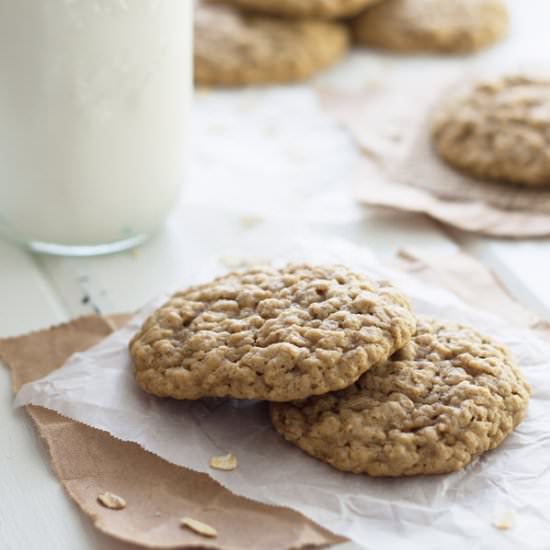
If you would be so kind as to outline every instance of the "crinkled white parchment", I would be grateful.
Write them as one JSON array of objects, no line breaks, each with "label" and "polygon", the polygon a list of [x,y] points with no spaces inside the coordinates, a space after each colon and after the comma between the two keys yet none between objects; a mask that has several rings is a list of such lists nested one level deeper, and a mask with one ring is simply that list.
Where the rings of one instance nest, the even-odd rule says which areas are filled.
[{"label": "crinkled white parchment", "polygon": [[[266,403],[217,399],[184,402],[155,398],[142,392],[133,379],[126,343],[150,310],[159,304],[162,297],[142,310],[130,323],[91,349],[71,357],[63,367],[40,380],[24,386],[17,396],[16,405],[34,404],[46,407],[73,419],[105,431],[122,440],[133,441],[170,462],[210,475],[232,492],[263,503],[286,506],[300,512],[325,527],[371,549],[392,549],[406,546],[407,550],[423,550],[466,547],[470,550],[515,548],[550,549],[550,346],[525,327],[511,326],[496,318],[472,309],[447,290],[421,284],[411,275],[387,269],[371,252],[340,240],[323,240],[307,237],[282,240],[279,234],[265,235],[260,231],[254,244],[240,251],[243,257],[269,256],[276,264],[303,260],[345,263],[374,277],[390,279],[410,295],[416,312],[466,322],[495,337],[512,349],[534,391],[526,419],[497,450],[486,454],[461,471],[450,475],[393,479],[379,479],[338,472],[283,441],[270,426]],[[209,457],[230,451],[237,455],[240,467],[231,473],[208,469]],[[200,278],[208,278],[227,269],[214,259]],[[511,521],[510,529],[500,530],[492,525],[501,515]],[[194,281],[182,280],[182,286]]]}]

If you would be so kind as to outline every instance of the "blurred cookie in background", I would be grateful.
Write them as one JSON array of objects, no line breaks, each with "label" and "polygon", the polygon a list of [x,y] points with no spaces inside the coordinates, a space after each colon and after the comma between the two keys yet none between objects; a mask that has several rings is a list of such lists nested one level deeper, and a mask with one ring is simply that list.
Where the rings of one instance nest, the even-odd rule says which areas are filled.
[{"label": "blurred cookie in background", "polygon": [[358,44],[400,52],[424,52],[467,53],[481,49],[499,40],[506,34],[508,27],[508,15],[506,7],[501,0],[385,0],[369,8],[352,22],[354,38]]},{"label": "blurred cookie in background", "polygon": [[237,86],[257,84],[284,83],[304,79],[332,64],[341,58],[349,48],[349,33],[345,25],[336,22],[303,20],[287,20],[243,13],[233,8],[216,4],[199,4],[195,14],[194,75],[196,84],[206,86]]},{"label": "blurred cookie in background", "polygon": [[550,185],[550,81],[526,76],[503,76],[493,80],[470,83],[462,87],[443,102],[434,114],[432,125],[432,140],[437,153],[452,166],[477,178],[515,183],[533,187]]},{"label": "blurred cookie in background", "polygon": [[372,5],[382,0],[216,0],[216,1],[238,7],[248,11],[253,11],[259,13],[289,17],[304,18],[316,18],[327,19],[352,16],[356,15],[369,5]]}]

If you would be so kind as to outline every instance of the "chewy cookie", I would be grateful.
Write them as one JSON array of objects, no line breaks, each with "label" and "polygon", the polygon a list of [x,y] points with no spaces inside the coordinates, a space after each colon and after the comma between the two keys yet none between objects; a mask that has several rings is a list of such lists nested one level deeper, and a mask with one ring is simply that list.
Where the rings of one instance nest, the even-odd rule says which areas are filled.
[{"label": "chewy cookie", "polygon": [[313,18],[326,19],[342,17],[348,17],[357,14],[368,6],[381,0],[215,0],[218,2],[229,4],[250,11],[272,15],[299,18]]},{"label": "chewy cookie", "polygon": [[228,6],[198,4],[195,14],[194,60],[194,76],[196,84],[207,86],[235,86],[274,83],[283,83],[303,79],[332,64],[342,57],[349,47],[348,29],[343,24],[332,22],[300,20],[285,20],[256,15],[243,14]]},{"label": "chewy cookie", "polygon": [[209,396],[286,401],[324,393],[349,386],[370,367],[386,359],[409,341],[415,330],[415,319],[406,298],[388,283],[376,282],[340,266],[314,266],[305,264],[289,266],[283,269],[259,268],[226,275],[206,284],[177,293],[147,319],[129,345],[137,381],[144,390],[155,395],[186,399],[196,399]]},{"label": "chewy cookie", "polygon": [[532,186],[550,185],[550,81],[519,76],[505,76],[492,81],[475,83],[462,89],[445,102],[435,113],[432,126],[432,140],[438,154],[451,165],[477,178],[503,181]]},{"label": "chewy cookie", "polygon": [[428,51],[453,53],[470,52],[480,49],[502,38],[508,30],[508,17],[506,8],[501,0],[385,0],[367,10],[353,21],[353,30],[356,41],[360,44],[402,52],[411,52]]},{"label": "chewy cookie", "polygon": [[452,323],[443,323],[427,319],[418,319],[416,337],[389,360],[370,369],[352,386],[344,390],[294,403],[271,403],[271,415],[274,426],[285,438],[313,456],[340,470],[377,476],[392,476],[447,473],[460,469],[477,456],[499,445],[522,419],[526,410],[530,390],[505,348],[467,327]]}]

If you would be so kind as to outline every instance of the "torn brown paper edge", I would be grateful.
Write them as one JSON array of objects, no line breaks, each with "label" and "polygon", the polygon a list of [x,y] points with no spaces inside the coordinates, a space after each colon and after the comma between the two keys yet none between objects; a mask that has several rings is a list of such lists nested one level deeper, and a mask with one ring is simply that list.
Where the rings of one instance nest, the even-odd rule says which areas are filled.
[{"label": "torn brown paper edge", "polygon": [[[30,405],[27,409],[48,449],[53,469],[64,488],[84,514],[90,517],[98,530],[119,540],[149,548],[208,548],[225,550],[317,547],[345,541],[311,522],[295,511],[261,504],[232,494],[206,475],[175,466],[144,450],[134,443],[123,442],[103,432],[68,419],[52,411]],[[126,316],[100,317],[91,315],[46,330],[0,341],[0,357],[11,369],[14,392],[24,383],[43,376],[62,365],[66,358],[93,345],[124,323]],[[218,535],[215,539],[207,540],[194,532],[180,528],[180,520],[185,514],[216,527]],[[97,497],[106,490],[126,499],[127,506],[122,510],[110,510],[98,504]]]},{"label": "torn brown paper edge", "polygon": [[541,237],[550,235],[550,189],[528,189],[513,185],[490,182],[479,182],[454,170],[437,157],[430,144],[430,111],[453,80],[434,77],[433,89],[409,87],[404,91],[396,84],[372,86],[360,92],[347,93],[324,89],[317,90],[321,105],[347,130],[362,154],[356,176],[355,191],[358,200],[366,205],[424,214],[438,221],[465,231],[492,236],[513,238]]}]

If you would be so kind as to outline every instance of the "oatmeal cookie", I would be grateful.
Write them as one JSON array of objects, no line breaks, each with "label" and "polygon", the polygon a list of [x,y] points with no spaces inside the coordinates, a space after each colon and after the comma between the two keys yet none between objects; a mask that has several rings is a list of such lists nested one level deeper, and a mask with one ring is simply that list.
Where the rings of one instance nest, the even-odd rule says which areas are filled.
[{"label": "oatmeal cookie", "polygon": [[550,186],[550,80],[536,79],[524,76],[504,76],[497,79],[466,86],[446,100],[435,113],[432,126],[432,140],[438,154],[452,166],[476,178],[522,184],[528,186]]},{"label": "oatmeal cookie", "polygon": [[499,40],[506,34],[508,26],[508,14],[502,0],[385,0],[358,16],[352,23],[354,35],[357,43],[400,52],[411,52],[428,51],[452,53],[463,53],[475,51]]},{"label": "oatmeal cookie", "polygon": [[303,398],[346,387],[372,366],[386,359],[396,350],[407,344],[415,330],[415,319],[406,298],[388,283],[373,281],[342,266],[316,266],[306,264],[288,266],[282,269],[254,268],[226,275],[211,282],[176,293],[147,319],[129,344],[136,379],[144,390],[155,395],[186,399],[195,399],[210,396],[284,401]]},{"label": "oatmeal cookie", "polygon": [[340,470],[377,476],[399,476],[446,473],[461,469],[475,457],[499,445],[522,419],[526,411],[530,390],[507,350],[497,343],[468,327],[421,318],[417,322],[417,332],[412,341],[390,359],[370,369],[352,386],[343,390],[293,403],[271,403],[271,418],[276,429],[289,441],[313,456]]},{"label": "oatmeal cookie", "polygon": [[342,57],[349,47],[349,35],[346,26],[337,22],[298,20],[284,20],[258,15],[243,14],[228,6],[199,4],[195,13],[194,58],[194,76],[196,84],[206,86],[236,86],[287,82],[304,79],[335,62]]},{"label": "oatmeal cookie", "polygon": [[214,0],[214,1],[231,5],[249,11],[271,15],[282,16],[294,18],[306,18],[327,19],[352,16],[356,15],[368,6],[369,6],[381,0]]}]

